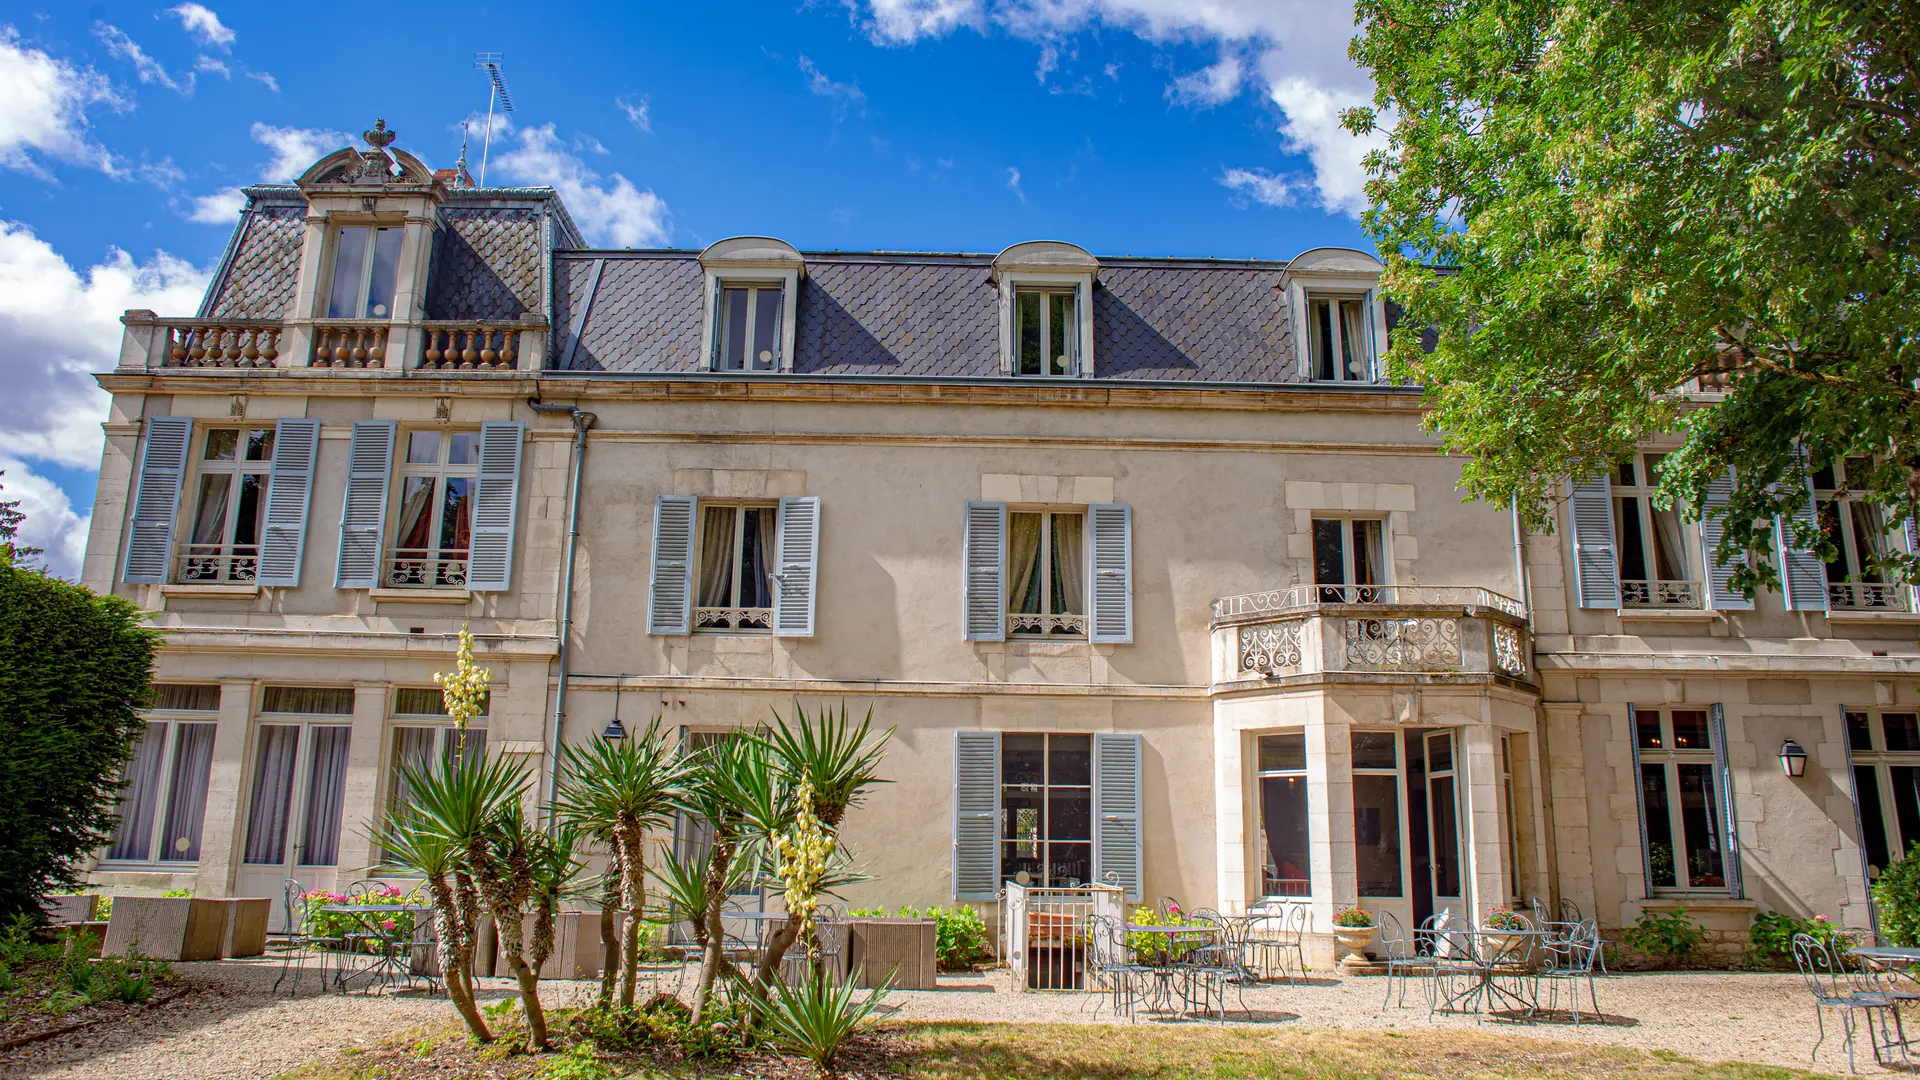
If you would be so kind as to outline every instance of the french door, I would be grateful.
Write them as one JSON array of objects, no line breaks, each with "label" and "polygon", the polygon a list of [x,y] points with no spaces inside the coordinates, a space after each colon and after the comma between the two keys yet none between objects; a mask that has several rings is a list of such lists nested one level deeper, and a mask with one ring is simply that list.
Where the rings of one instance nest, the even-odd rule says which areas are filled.
[{"label": "french door", "polygon": [[1370,911],[1390,913],[1409,929],[1441,909],[1464,912],[1455,742],[1452,729],[1411,728],[1396,730],[1356,730],[1351,733],[1355,853],[1360,907]]},{"label": "french door", "polygon": [[351,727],[346,724],[268,722],[258,725],[252,767],[252,784],[242,861],[237,881],[238,895],[274,898],[270,928],[284,930],[285,915],[280,901],[287,880],[299,881],[304,890],[336,888],[341,835],[345,781]]}]

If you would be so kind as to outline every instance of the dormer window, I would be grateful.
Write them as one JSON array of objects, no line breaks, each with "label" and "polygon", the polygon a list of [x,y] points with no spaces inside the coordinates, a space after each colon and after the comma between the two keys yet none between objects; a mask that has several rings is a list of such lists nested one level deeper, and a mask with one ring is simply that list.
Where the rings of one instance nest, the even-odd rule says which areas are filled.
[{"label": "dormer window", "polygon": [[325,317],[341,319],[386,319],[391,317],[399,269],[404,230],[400,227],[349,226],[338,229],[335,239],[334,256]]},{"label": "dormer window", "polygon": [[1073,288],[1022,287],[1015,290],[1015,313],[1017,336],[1014,375],[1072,376],[1079,373],[1078,353],[1079,321],[1077,317],[1076,292]]},{"label": "dormer window", "polygon": [[726,371],[772,371],[782,369],[783,282],[771,281],[752,283],[723,282],[717,330],[718,346],[716,369]]},{"label": "dormer window", "polygon": [[1373,382],[1374,352],[1369,298],[1365,294],[1343,295],[1310,291],[1307,297],[1308,356],[1311,367],[1311,378],[1317,381]]}]

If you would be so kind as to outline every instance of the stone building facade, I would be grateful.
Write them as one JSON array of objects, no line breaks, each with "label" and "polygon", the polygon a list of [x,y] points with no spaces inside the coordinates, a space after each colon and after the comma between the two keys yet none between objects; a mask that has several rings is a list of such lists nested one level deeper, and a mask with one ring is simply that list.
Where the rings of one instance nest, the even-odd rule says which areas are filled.
[{"label": "stone building facade", "polygon": [[[1420,394],[1377,371],[1395,316],[1369,254],[1318,247],[1285,261],[1098,258],[1065,242],[1026,242],[996,254],[802,253],[773,238],[735,237],[698,252],[589,250],[551,189],[486,189],[391,150],[377,128],[366,151],[338,150],[291,185],[255,187],[201,311],[187,318],[129,311],[120,365],[99,379],[113,397],[84,578],[149,610],[165,635],[148,735],[130,769],[120,832],[93,871],[101,885],[277,896],[286,878],[327,886],[382,873],[367,830],[397,792],[394,763],[458,751],[432,685],[468,625],[494,678],[489,709],[466,750],[520,757],[548,778],[556,747],[659,718],[686,740],[761,723],[775,710],[844,706],[894,730],[883,788],[848,817],[846,838],[874,879],[849,891],[852,903],[994,902],[1002,883],[1118,882],[1133,896],[1236,911],[1267,896],[1308,902],[1316,932],[1349,903],[1415,920],[1432,911],[1564,898],[1613,925],[1673,904],[1738,929],[1756,907],[1870,922],[1865,880],[1920,833],[1920,653],[1911,591],[1804,564],[1793,596],[1740,601],[1701,573],[1704,538],[1639,495],[1660,448],[1617,477],[1576,486],[1560,529],[1528,536],[1505,509],[1460,500],[1459,467],[1421,428]],[[1835,504],[1858,545],[1910,542]],[[1785,777],[1777,757],[1788,739],[1811,755],[1803,778]]]}]

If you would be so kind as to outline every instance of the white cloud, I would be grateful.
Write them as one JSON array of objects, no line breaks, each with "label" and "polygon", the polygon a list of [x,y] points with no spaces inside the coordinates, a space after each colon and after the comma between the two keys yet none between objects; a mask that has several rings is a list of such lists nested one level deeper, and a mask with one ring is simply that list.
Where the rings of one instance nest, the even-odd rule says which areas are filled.
[{"label": "white cloud", "polygon": [[204,46],[229,50],[237,38],[235,32],[223,24],[215,12],[199,3],[187,2],[166,10],[165,14],[173,16],[179,20],[183,28]]},{"label": "white cloud", "polygon": [[1254,83],[1283,114],[1278,128],[1287,149],[1310,158],[1319,204],[1331,210],[1356,214],[1363,206],[1361,158],[1385,138],[1358,139],[1337,125],[1337,110],[1371,100],[1371,80],[1349,61],[1347,45],[1356,32],[1351,0],[1003,0],[848,0],[869,37],[880,45],[902,45],[968,28],[985,33],[995,28],[1041,46],[1043,63],[1060,36],[1102,27],[1127,31],[1149,41],[1216,45],[1220,50],[1220,61],[1200,71],[1176,77],[1166,91],[1170,100],[1199,107],[1231,100]]},{"label": "white cloud", "polygon": [[808,78],[809,89],[812,94],[830,100],[834,105],[836,116],[844,116],[849,110],[865,116],[867,99],[856,83],[840,82],[831,79],[824,73],[805,55],[798,57],[798,67]]},{"label": "white cloud", "polygon": [[1021,173],[1018,168],[1009,166],[1006,170],[1007,174],[1006,187],[1016,195],[1023,204],[1027,199],[1021,186]]},{"label": "white cloud", "polygon": [[0,166],[46,176],[40,157],[94,168],[110,173],[116,171],[112,156],[90,133],[87,111],[97,105],[120,111],[129,106],[106,77],[23,44],[12,26],[0,26]]},{"label": "white cloud", "polygon": [[[495,155],[492,166],[508,179],[522,183],[554,186],[591,243],[623,247],[662,246],[668,242],[668,207],[652,190],[641,190],[619,172],[603,178],[568,148],[551,123],[516,131],[502,118],[495,118],[495,132],[504,140],[510,135],[518,138],[518,147]],[[476,126],[485,127],[484,117]]]},{"label": "white cloud", "polygon": [[324,155],[354,143],[353,137],[345,132],[331,129],[315,128],[280,127],[257,122],[250,129],[251,138],[272,151],[272,157],[262,171],[261,178],[267,182],[280,183],[291,182]]},{"label": "white cloud", "polygon": [[[51,487],[32,473],[32,462],[43,461],[70,468],[97,468],[108,396],[93,381],[92,374],[116,366],[122,332],[119,318],[126,309],[144,308],[171,315],[193,311],[205,290],[211,272],[160,251],[143,264],[120,249],[109,249],[102,261],[78,271],[22,223],[0,221],[0,379],[9,391],[0,397],[0,446],[6,449],[7,488],[24,498],[35,482]],[[84,522],[45,493],[34,496],[40,507],[22,506],[41,520],[26,533],[27,542],[49,549],[48,561],[57,572],[74,572],[84,540]]]},{"label": "white cloud", "polygon": [[77,579],[84,554],[90,518],[77,513],[67,495],[51,481],[35,473],[26,462],[0,454],[0,501],[19,502],[17,509],[24,514],[16,541],[19,545],[44,549],[44,553],[32,560],[57,575]]},{"label": "white cloud", "polygon": [[263,72],[248,71],[244,73],[249,78],[259,81],[274,93],[280,92],[280,87],[275,77],[269,73]]},{"label": "white cloud", "polygon": [[1280,207],[1295,205],[1302,189],[1311,188],[1312,179],[1300,174],[1273,174],[1258,169],[1234,168],[1225,170],[1219,180],[1221,184],[1246,198],[1267,206]]},{"label": "white cloud", "polygon": [[94,33],[106,46],[111,56],[133,63],[139,81],[143,84],[155,84],[186,96],[192,94],[196,81],[195,73],[188,72],[183,79],[176,79],[155,59],[149,55],[123,31],[117,27],[103,22],[95,22]]},{"label": "white cloud", "polygon": [[227,64],[209,55],[203,54],[196,57],[195,66],[195,71],[216,74],[230,81],[231,71]]},{"label": "white cloud", "polygon": [[650,98],[644,95],[636,102],[629,102],[624,96],[616,98],[616,104],[636,129],[644,133],[652,133],[650,114]]},{"label": "white cloud", "polygon": [[199,223],[232,227],[245,204],[245,197],[240,187],[235,186],[222,189],[211,194],[195,197],[189,220]]}]

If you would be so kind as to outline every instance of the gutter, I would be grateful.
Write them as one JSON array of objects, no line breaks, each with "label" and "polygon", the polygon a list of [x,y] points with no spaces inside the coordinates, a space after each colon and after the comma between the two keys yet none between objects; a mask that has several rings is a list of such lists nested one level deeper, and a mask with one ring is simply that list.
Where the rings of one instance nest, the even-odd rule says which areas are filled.
[{"label": "gutter", "polygon": [[538,413],[568,415],[574,431],[571,453],[571,473],[568,498],[568,529],[558,594],[559,605],[558,640],[558,678],[545,757],[548,824],[550,831],[557,823],[551,808],[557,796],[558,758],[568,690],[573,602],[573,586],[579,530],[580,491],[588,431],[597,420],[597,416],[574,405],[546,404],[536,397],[528,400],[528,406]]}]

